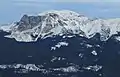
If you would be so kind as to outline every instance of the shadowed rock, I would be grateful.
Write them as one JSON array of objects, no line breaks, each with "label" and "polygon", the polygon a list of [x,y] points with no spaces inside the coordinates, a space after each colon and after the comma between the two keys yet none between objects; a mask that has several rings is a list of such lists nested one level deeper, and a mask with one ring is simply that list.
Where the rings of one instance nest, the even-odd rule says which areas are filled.
[{"label": "shadowed rock", "polygon": [[43,17],[39,16],[32,16],[24,15],[21,19],[17,24],[18,26],[19,24],[18,29],[19,31],[23,31],[29,29],[31,29],[36,26],[39,25],[40,22],[42,21]]}]

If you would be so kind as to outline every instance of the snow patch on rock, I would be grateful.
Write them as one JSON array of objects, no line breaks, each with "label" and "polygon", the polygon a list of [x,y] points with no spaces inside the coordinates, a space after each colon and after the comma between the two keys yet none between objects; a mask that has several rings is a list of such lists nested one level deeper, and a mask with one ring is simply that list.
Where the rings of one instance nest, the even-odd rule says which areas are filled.
[{"label": "snow patch on rock", "polygon": [[94,49],[91,53],[96,56],[97,54],[97,53]]},{"label": "snow patch on rock", "polygon": [[51,47],[51,50],[56,50],[56,48],[60,48],[62,46],[66,46],[70,45],[66,42],[59,42],[53,47]]}]

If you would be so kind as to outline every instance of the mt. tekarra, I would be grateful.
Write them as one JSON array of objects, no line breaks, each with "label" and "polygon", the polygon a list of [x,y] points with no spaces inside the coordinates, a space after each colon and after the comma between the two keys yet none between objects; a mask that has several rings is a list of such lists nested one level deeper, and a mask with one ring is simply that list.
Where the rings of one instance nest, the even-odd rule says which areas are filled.
[{"label": "mt. tekarra", "polygon": [[51,36],[59,35],[61,36],[65,34],[76,34],[84,37],[89,38],[93,37],[96,33],[100,33],[101,37],[99,38],[103,41],[105,41],[114,34],[118,34],[116,33],[120,32],[120,20],[119,18],[113,19],[105,19],[107,20],[101,19],[91,19],[83,15],[81,15],[72,11],[65,10],[59,11],[58,11],[52,10],[54,11],[49,11],[42,13],[41,13],[36,16],[32,16],[24,15],[19,22],[14,23],[8,26],[2,26],[0,29],[4,31],[10,32],[11,34],[4,37],[10,38],[14,38],[17,41],[28,42],[37,41],[38,38],[44,39],[48,37],[53,37]]}]

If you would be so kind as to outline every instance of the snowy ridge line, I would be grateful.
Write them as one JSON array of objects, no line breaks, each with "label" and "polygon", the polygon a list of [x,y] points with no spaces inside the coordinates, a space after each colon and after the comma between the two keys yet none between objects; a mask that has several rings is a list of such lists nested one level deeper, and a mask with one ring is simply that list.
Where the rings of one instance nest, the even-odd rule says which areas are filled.
[{"label": "snowy ridge line", "polygon": [[58,10],[51,10],[53,11],[49,11],[41,13],[37,16],[32,16],[24,15],[19,22],[11,24],[6,26],[2,26],[0,29],[1,30],[8,32],[12,33],[11,34],[4,37],[10,38],[14,38],[16,41],[23,42],[28,42],[37,41],[38,39],[39,38],[44,39],[48,37],[52,37],[57,35],[61,36],[65,34],[76,34],[80,36],[88,38],[92,38],[96,33],[98,33],[102,36],[100,36],[101,41],[105,41],[109,39],[112,35],[117,34],[119,31],[120,33],[120,18],[110,19],[92,19],[85,16],[72,11],[66,10],[56,11]]},{"label": "snowy ridge line", "polygon": [[36,71],[44,73],[43,74],[55,72],[55,71],[68,72],[68,73],[71,72],[80,72],[82,70],[90,70],[94,72],[96,72],[102,69],[102,66],[98,65],[91,66],[81,67],[77,65],[72,65],[67,67],[53,68],[45,69],[43,65],[28,64],[25,65],[21,64],[12,64],[14,65],[10,64],[12,65],[0,65],[0,69],[6,70],[7,69],[15,69],[15,71],[13,72],[18,73],[27,73],[31,71]]}]

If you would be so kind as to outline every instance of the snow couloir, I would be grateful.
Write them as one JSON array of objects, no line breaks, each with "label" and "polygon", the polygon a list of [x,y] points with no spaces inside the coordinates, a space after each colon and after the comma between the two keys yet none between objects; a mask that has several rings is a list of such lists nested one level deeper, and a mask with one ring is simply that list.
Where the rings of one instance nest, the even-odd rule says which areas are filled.
[{"label": "snow couloir", "polygon": [[72,11],[66,10],[57,11],[55,10],[51,10],[53,11],[49,11],[41,13],[36,16],[32,16],[24,15],[20,20],[20,21],[6,26],[2,26],[0,29],[4,31],[10,32],[12,34],[4,36],[8,38],[13,38],[17,41],[22,42],[31,42],[39,40],[37,39],[39,38],[44,39],[48,37],[53,37],[51,36],[59,35],[61,36],[65,34],[76,34],[84,37],[89,38],[93,37],[96,33],[99,33],[101,35],[100,38],[102,41],[105,41],[114,34],[118,34],[116,33],[120,32],[120,18],[112,19],[92,19],[85,16]]}]

